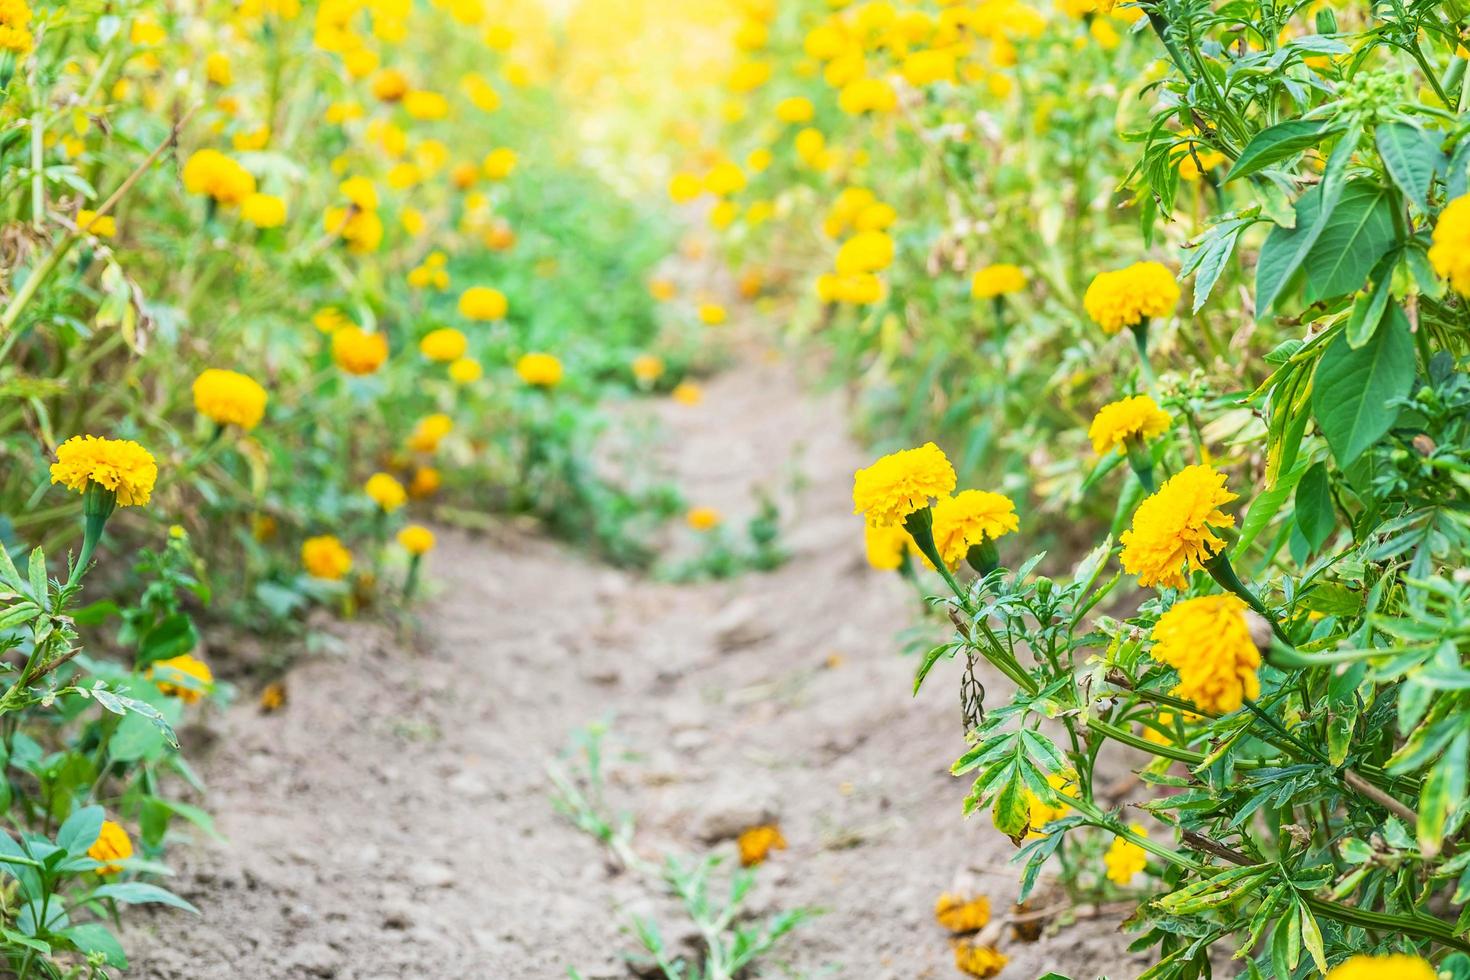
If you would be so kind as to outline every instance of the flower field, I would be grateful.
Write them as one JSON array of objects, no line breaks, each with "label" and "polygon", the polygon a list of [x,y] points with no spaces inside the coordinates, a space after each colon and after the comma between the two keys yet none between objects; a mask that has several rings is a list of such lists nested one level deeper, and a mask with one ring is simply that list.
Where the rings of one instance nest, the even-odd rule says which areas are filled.
[{"label": "flower field", "polygon": [[0,0],[0,973],[24,978],[405,977],[1207,977],[1470,980],[1470,137],[1470,8],[1460,3],[1211,0],[413,0]]}]

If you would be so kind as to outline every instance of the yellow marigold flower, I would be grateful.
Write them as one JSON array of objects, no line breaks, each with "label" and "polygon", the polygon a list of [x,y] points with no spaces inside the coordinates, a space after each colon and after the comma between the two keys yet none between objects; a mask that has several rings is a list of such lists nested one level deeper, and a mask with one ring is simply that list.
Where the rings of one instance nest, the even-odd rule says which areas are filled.
[{"label": "yellow marigold flower", "polygon": [[334,307],[324,307],[313,314],[312,323],[321,332],[330,335],[342,327],[351,325],[350,321],[342,311]]},{"label": "yellow marigold flower", "polygon": [[1134,515],[1131,528],[1121,535],[1122,552],[1119,558],[1125,571],[1138,576],[1141,586],[1162,585],[1180,589],[1187,587],[1185,572],[1199,569],[1224,546],[1225,541],[1213,533],[1212,528],[1227,528],[1234,525],[1235,519],[1218,508],[1238,497],[1225,488],[1225,476],[1208,465],[1198,464],[1182,469],[1141,504]]},{"label": "yellow marigold flower", "polygon": [[415,499],[423,499],[431,496],[437,492],[442,483],[442,477],[434,467],[419,467],[415,470],[410,482],[408,490],[411,497]]},{"label": "yellow marigold flower", "polygon": [[438,120],[446,118],[449,113],[449,103],[443,94],[428,90],[412,90],[405,94],[402,100],[403,109],[412,117],[421,120]]},{"label": "yellow marigold flower", "polygon": [[891,113],[897,106],[897,94],[886,80],[879,78],[865,77],[855,79],[842,86],[838,98],[839,109],[850,115],[859,115],[865,113]]},{"label": "yellow marigold flower", "polygon": [[507,251],[515,245],[517,239],[514,231],[508,223],[502,220],[497,220],[484,234],[482,240],[486,247],[494,251]]},{"label": "yellow marigold flower", "polygon": [[453,362],[464,356],[468,347],[467,339],[463,333],[453,328],[440,328],[430,332],[421,339],[419,346],[422,355],[432,361],[439,362]]},{"label": "yellow marigold flower", "polygon": [[[1048,804],[1039,796],[1028,789],[1026,793],[1028,802],[1029,814],[1028,820],[1029,826],[1027,837],[1033,839],[1045,836],[1044,829],[1048,824],[1063,817],[1070,811],[1070,807],[1064,802],[1053,805]],[[1047,777],[1049,785],[1054,789],[1059,791],[1068,790],[1071,782],[1059,774],[1052,774]]]},{"label": "yellow marigold flower", "polygon": [[[1176,716],[1172,711],[1160,710],[1155,717],[1159,728],[1149,725],[1142,725],[1142,734],[1145,739],[1155,744],[1164,745],[1172,744],[1174,740],[1167,731],[1174,725]],[[1194,723],[1200,721],[1202,717],[1196,713],[1185,711],[1179,719],[1185,723]]]},{"label": "yellow marigold flower", "polygon": [[690,202],[698,198],[704,191],[703,184],[696,174],[680,172],[674,175],[670,180],[668,186],[668,193],[672,202],[676,204],[682,204]]},{"label": "yellow marigold flower", "polygon": [[864,523],[864,538],[866,558],[872,568],[882,571],[894,571],[901,567],[905,553],[915,549],[911,538],[901,525],[877,526]]},{"label": "yellow marigold flower", "polygon": [[956,78],[956,56],[952,50],[924,49],[913,52],[905,58],[899,70],[908,83],[917,87],[921,87],[941,82],[954,82]]},{"label": "yellow marigold flower", "polygon": [[1175,693],[1191,701],[1203,710],[1222,714],[1238,710],[1246,697],[1255,698],[1260,693],[1257,672],[1261,662],[1260,652],[1251,635],[1244,601],[1231,593],[1185,600],[1176,604],[1161,616],[1150,633],[1155,643],[1150,656],[1175,668],[1181,677]]},{"label": "yellow marigold flower", "polygon": [[709,531],[720,525],[724,519],[717,509],[706,506],[698,506],[690,509],[686,515],[686,521],[691,528],[698,531]]},{"label": "yellow marigold flower", "polygon": [[945,497],[954,490],[957,480],[954,469],[945,455],[933,442],[917,448],[905,450],[882,457],[870,466],[855,472],[853,495],[855,513],[864,514],[869,524],[880,526],[900,525],[909,514],[927,507],[931,499]]},{"label": "yellow marigold flower", "polygon": [[409,90],[409,81],[403,72],[394,68],[386,68],[377,72],[372,81],[372,91],[375,98],[385,102],[396,102],[402,99]]},{"label": "yellow marigold flower", "polygon": [[882,231],[892,226],[897,220],[898,216],[897,209],[885,202],[875,202],[868,205],[858,212],[853,222],[854,228],[860,232],[871,232]]},{"label": "yellow marigold flower", "polygon": [[1125,327],[1135,326],[1148,318],[1168,316],[1173,312],[1180,296],[1180,289],[1172,273],[1162,263],[1148,261],[1136,263],[1123,269],[1097,275],[1084,294],[1084,306],[1089,316],[1108,334],[1116,333]]},{"label": "yellow marigold flower", "polygon": [[743,171],[739,165],[730,161],[725,161],[714,166],[706,175],[703,182],[704,189],[717,197],[726,197],[739,192],[747,186],[747,180]]},{"label": "yellow marigold flower", "polygon": [[515,368],[522,381],[530,385],[543,388],[553,387],[561,381],[564,375],[563,367],[558,358],[551,354],[539,352],[530,352],[520,356]]},{"label": "yellow marigold flower", "polygon": [[1436,980],[1438,973],[1428,961],[1416,955],[1394,953],[1382,955],[1361,954],[1353,956],[1331,969],[1327,975],[1327,980]]},{"label": "yellow marigold flower", "polygon": [[232,158],[214,149],[201,149],[193,154],[184,165],[182,177],[185,188],[190,193],[211,197],[220,204],[228,206],[237,205],[256,191],[256,183],[254,177]]},{"label": "yellow marigold flower", "polygon": [[271,133],[270,126],[262,125],[251,131],[238,132],[231,138],[234,149],[241,152],[258,151],[263,149],[268,145]]},{"label": "yellow marigold flower", "polygon": [[[1134,876],[1146,867],[1147,853],[1142,847],[1122,837],[1116,837],[1105,854],[1106,875],[1109,880],[1120,886],[1127,886],[1132,880]],[[1141,836],[1147,836],[1147,830],[1139,824],[1134,824],[1129,827],[1133,832]]]},{"label": "yellow marigold flower", "polygon": [[379,206],[379,196],[375,185],[371,179],[358,175],[343,180],[339,185],[339,193],[358,208],[364,211],[376,210]]},{"label": "yellow marigold flower", "polygon": [[114,217],[110,215],[98,217],[95,211],[84,209],[78,211],[76,222],[79,231],[101,238],[112,238],[116,233],[116,225]]},{"label": "yellow marigold flower", "polygon": [[482,321],[493,321],[505,317],[508,311],[508,302],[504,294],[498,290],[490,287],[476,286],[466,290],[460,297],[458,307],[460,314],[468,319]]},{"label": "yellow marigold flower", "polygon": [[406,503],[407,495],[405,488],[396,478],[386,472],[377,472],[370,476],[364,486],[364,492],[386,513],[390,513],[400,508]]},{"label": "yellow marigold flower", "polygon": [[228,54],[217,51],[209,54],[205,60],[206,79],[212,84],[223,87],[232,85],[233,77],[232,67]]},{"label": "yellow marigold flower", "polygon": [[676,284],[670,280],[662,278],[655,278],[649,282],[648,288],[651,296],[657,301],[664,302],[673,299],[677,292]]},{"label": "yellow marigold flower", "polygon": [[875,272],[887,268],[894,261],[895,247],[893,239],[883,231],[868,231],[855,234],[841,246],[835,260],[835,269],[839,275],[856,275]]},{"label": "yellow marigold flower", "polygon": [[334,581],[341,580],[350,572],[352,565],[352,554],[334,535],[322,535],[306,539],[303,543],[301,551],[302,562],[308,573],[315,578]]},{"label": "yellow marigold flower", "polygon": [[116,440],[80,434],[67,440],[57,448],[57,460],[50,468],[51,482],[84,493],[90,483],[115,492],[117,505],[122,507],[148,504],[157,476],[157,466],[153,456],[142,446],[130,440]]},{"label": "yellow marigold flower", "polygon": [[1019,525],[1013,502],[1004,495],[988,491],[966,490],[954,496],[941,496],[935,505],[933,531],[936,545],[942,558],[952,567],[963,561],[971,548],[984,542],[987,538],[993,540],[1018,529]]},{"label": "yellow marigold flower", "polygon": [[711,303],[704,303],[698,307],[698,317],[703,324],[712,326],[724,324],[728,318],[727,310],[722,305]]},{"label": "yellow marigold flower", "polygon": [[427,528],[416,524],[409,524],[397,533],[396,539],[399,545],[412,555],[417,556],[422,556],[434,548],[436,541],[434,534]]},{"label": "yellow marigold flower", "polygon": [[1144,443],[1168,431],[1172,420],[1147,394],[1122,399],[1108,404],[1098,411],[1089,428],[1088,434],[1096,453],[1102,454],[1114,449],[1125,451],[1130,440]]},{"label": "yellow marigold flower", "polygon": [[437,449],[440,441],[453,430],[453,421],[447,414],[435,413],[421,419],[417,422],[408,442],[409,448],[415,452],[432,453]]},{"label": "yellow marigold flower", "polygon": [[122,826],[110,820],[104,820],[97,839],[88,850],[87,855],[102,864],[97,873],[101,875],[111,875],[123,870],[121,864],[117,863],[133,856],[134,850],[129,836]]},{"label": "yellow marigold flower", "polygon": [[34,38],[28,27],[33,13],[25,0],[0,0],[0,50],[10,51],[18,55],[25,55],[33,48]]},{"label": "yellow marigold flower", "polygon": [[974,274],[971,285],[971,294],[976,299],[988,299],[1024,290],[1027,284],[1027,274],[1016,265],[1005,263],[984,266]]},{"label": "yellow marigold flower", "polygon": [[332,356],[335,362],[343,371],[355,375],[365,375],[375,373],[388,358],[388,340],[382,333],[369,333],[354,325],[348,325],[333,332],[331,339]]},{"label": "yellow marigold flower", "polygon": [[1428,257],[1436,273],[1448,280],[1453,288],[1462,295],[1470,295],[1470,193],[1454,199],[1441,212],[1432,234],[1432,244],[1428,251]]},{"label": "yellow marigold flower", "polygon": [[255,193],[245,198],[241,205],[241,218],[258,228],[265,229],[281,227],[287,222],[287,206],[283,199],[274,195]]},{"label": "yellow marigold flower", "polygon": [[775,105],[775,115],[780,122],[791,124],[804,124],[809,122],[814,118],[815,110],[811,100],[804,97],[796,96],[783,99]]},{"label": "yellow marigold flower", "polygon": [[684,381],[675,386],[670,393],[670,397],[681,404],[688,406],[698,405],[703,399],[703,392],[699,385],[692,382]]},{"label": "yellow marigold flower", "polygon": [[763,863],[772,850],[783,850],[787,848],[787,843],[779,828],[774,825],[762,825],[747,829],[740,834],[737,841],[742,866],[751,867]]},{"label": "yellow marigold flower", "polygon": [[356,208],[330,207],[324,213],[324,228],[327,233],[341,236],[350,251],[356,254],[367,254],[376,251],[382,242],[384,231],[381,219],[375,211],[363,211]]},{"label": "yellow marigold flower", "polygon": [[656,381],[664,374],[665,366],[663,359],[655,355],[645,354],[634,358],[631,367],[634,377],[640,382],[647,384]]},{"label": "yellow marigold flower", "polygon": [[515,169],[518,161],[518,155],[514,150],[507,148],[498,148],[489,152],[483,160],[482,167],[485,176],[491,180],[503,180],[509,177]]},{"label": "yellow marigold flower", "polygon": [[448,369],[448,375],[453,382],[460,385],[470,384],[480,379],[483,375],[483,369],[479,361],[469,357],[462,356],[452,361]]},{"label": "yellow marigold flower", "polygon": [[192,391],[196,411],[220,425],[236,425],[247,432],[254,429],[262,419],[268,399],[267,391],[249,376],[234,371],[219,369],[206,369],[193,382]]},{"label": "yellow marigold flower", "polygon": [[967,897],[947,892],[940,895],[935,903],[934,916],[937,923],[949,931],[957,934],[974,932],[984,927],[991,920],[991,908],[989,898],[984,896]]},{"label": "yellow marigold flower", "polygon": [[212,688],[214,680],[212,672],[207,664],[191,655],[186,654],[154,662],[149,668],[146,676],[153,681],[163,694],[173,696],[187,704],[197,703]]},{"label": "yellow marigold flower", "polygon": [[1009,962],[1008,957],[994,947],[970,942],[959,942],[954,944],[955,967],[968,976],[985,980],[997,976]]}]

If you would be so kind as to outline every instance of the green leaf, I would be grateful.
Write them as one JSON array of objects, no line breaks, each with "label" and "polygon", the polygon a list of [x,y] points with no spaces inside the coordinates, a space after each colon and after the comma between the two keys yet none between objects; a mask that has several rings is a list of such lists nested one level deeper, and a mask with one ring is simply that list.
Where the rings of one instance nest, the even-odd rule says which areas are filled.
[{"label": "green leaf", "polygon": [[1402,192],[1422,209],[1426,208],[1428,196],[1435,174],[1448,168],[1446,158],[1437,145],[1426,132],[1416,125],[1404,122],[1390,121],[1379,124],[1376,129],[1376,144],[1390,177]]},{"label": "green leaf", "polygon": [[33,599],[44,606],[49,606],[48,596],[46,559],[43,550],[38,547],[33,550],[30,555],[28,572],[29,576],[29,583]]},{"label": "green leaf", "polygon": [[122,882],[102,885],[92,891],[87,897],[88,901],[106,898],[130,904],[164,904],[198,914],[199,910],[189,902],[158,886],[139,882]]},{"label": "green leaf", "polygon": [[157,661],[169,659],[191,652],[199,646],[200,637],[190,617],[182,613],[176,613],[155,624],[139,642],[138,653],[138,665],[142,667]]},{"label": "green leaf", "polygon": [[1024,780],[1020,773],[1014,771],[1010,778],[995,798],[992,813],[994,824],[997,830],[1013,838],[1018,838],[1024,834],[1029,824],[1030,809]]},{"label": "green leaf", "polygon": [[1300,932],[1302,941],[1312,958],[1318,970],[1323,974],[1327,973],[1328,968],[1322,934],[1319,926],[1314,916],[1305,903],[1299,903],[1298,908],[1300,919]]},{"label": "green leaf", "polygon": [[1258,254],[1255,284],[1257,316],[1264,316],[1276,301],[1287,289],[1289,281],[1299,267],[1306,253],[1301,245],[1316,224],[1320,210],[1321,186],[1311,188],[1300,197],[1295,205],[1296,225],[1292,229],[1277,224],[1271,228]]},{"label": "green leaf", "polygon": [[1304,260],[1306,301],[1311,302],[1355,291],[1360,288],[1374,267],[1395,241],[1395,233],[1392,200],[1388,190],[1369,180],[1354,180],[1346,183],[1340,198],[1323,220],[1319,236]]},{"label": "green leaf", "polygon": [[1332,532],[1336,518],[1325,464],[1319,462],[1310,467],[1302,477],[1297,485],[1295,497],[1295,517],[1297,525],[1313,552],[1320,549]]},{"label": "green leaf", "polygon": [[56,843],[70,855],[85,854],[98,839],[104,821],[105,811],[102,806],[90,806],[75,810],[62,825],[57,834]]},{"label": "green leaf", "polygon": [[1422,784],[1416,832],[1420,846],[1428,857],[1438,855],[1443,845],[1445,829],[1449,817],[1464,800],[1467,788],[1467,772],[1470,768],[1470,732],[1462,729],[1450,744]]},{"label": "green leaf", "polygon": [[118,969],[127,969],[128,962],[123,948],[118,940],[102,923],[93,922],[74,925],[62,930],[58,934],[68,939],[79,950],[84,953],[102,953],[109,965]]},{"label": "green leaf", "polygon": [[932,668],[941,656],[953,648],[948,644],[941,644],[927,651],[916,673],[912,692],[916,696],[923,682]]},{"label": "green leaf", "polygon": [[1415,352],[1409,324],[1401,309],[1395,303],[1381,327],[1367,344],[1355,351],[1341,334],[1328,345],[1315,371],[1312,396],[1313,414],[1341,468],[1349,466],[1392,427],[1398,411],[1389,405],[1390,400],[1406,394],[1415,374]]},{"label": "green leaf", "polygon": [[1355,349],[1362,347],[1374,336],[1384,317],[1391,294],[1390,282],[1392,277],[1387,273],[1371,286],[1370,290],[1358,296],[1354,303],[1345,331],[1349,346]]},{"label": "green leaf", "polygon": [[1256,134],[1245,147],[1223,180],[1227,182],[1253,174],[1268,166],[1317,145],[1331,131],[1326,120],[1293,120],[1269,127]]},{"label": "green leaf", "polygon": [[1280,478],[1274,487],[1256,495],[1241,526],[1241,536],[1236,549],[1236,555],[1244,555],[1254,541],[1276,516],[1289,498],[1304,474],[1306,469],[1298,469]]}]

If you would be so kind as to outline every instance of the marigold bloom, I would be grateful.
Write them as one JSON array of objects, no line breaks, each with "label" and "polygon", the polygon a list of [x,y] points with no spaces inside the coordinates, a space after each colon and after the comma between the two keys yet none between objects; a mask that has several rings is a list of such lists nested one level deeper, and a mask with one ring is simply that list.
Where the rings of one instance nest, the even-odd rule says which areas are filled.
[{"label": "marigold bloom", "polygon": [[242,219],[258,228],[265,229],[281,227],[286,223],[288,214],[285,201],[280,196],[258,193],[254,193],[245,198],[241,205],[241,215]]},{"label": "marigold bloom", "polygon": [[864,523],[864,539],[866,559],[872,568],[882,571],[893,571],[899,569],[902,565],[905,553],[915,549],[911,538],[901,525],[877,526]]},{"label": "marigold bloom", "polygon": [[834,262],[836,272],[840,275],[857,275],[879,271],[891,265],[895,255],[895,245],[891,236],[881,231],[866,231],[855,234],[840,247]]},{"label": "marigold bloom", "polygon": [[486,177],[491,180],[506,180],[514,171],[518,162],[518,155],[514,150],[502,147],[492,150],[487,154],[482,163],[482,169]]},{"label": "marigold bloom", "polygon": [[442,478],[437,469],[430,467],[417,467],[414,472],[409,484],[408,491],[411,497],[415,499],[421,499],[429,497],[438,491],[442,483]]},{"label": "marigold bloom", "polygon": [[564,370],[560,360],[551,354],[539,352],[530,352],[521,356],[516,363],[515,370],[523,382],[536,387],[550,388],[560,383],[564,375]]},{"label": "marigold bloom", "polygon": [[655,382],[664,374],[665,366],[663,359],[655,355],[645,354],[637,357],[632,361],[631,368],[634,377],[640,382],[647,384]]},{"label": "marigold bloom", "polygon": [[935,504],[933,530],[936,545],[942,558],[952,567],[963,561],[972,547],[982,544],[986,539],[994,540],[1008,533],[1018,530],[1019,525],[1013,502],[1004,495],[988,491],[966,490],[952,497],[943,495]]},{"label": "marigold bloom", "polygon": [[722,305],[711,303],[705,303],[700,305],[697,312],[700,320],[705,325],[714,326],[724,324],[728,318],[728,313]]},{"label": "marigold bloom", "polygon": [[329,234],[339,235],[353,254],[368,254],[377,250],[381,244],[384,233],[383,223],[377,212],[360,210],[356,208],[330,207],[324,213],[323,222],[325,231]]},{"label": "marigold bloom", "polygon": [[284,707],[288,699],[287,689],[282,682],[276,681],[266,685],[260,694],[259,703],[260,710],[264,713],[272,713]]},{"label": "marigold bloom", "polygon": [[347,178],[339,184],[339,193],[359,209],[365,211],[373,211],[379,207],[380,200],[375,184],[368,178],[360,175]]},{"label": "marigold bloom", "polygon": [[223,87],[231,85],[233,81],[233,74],[231,62],[229,57],[225,52],[216,51],[210,53],[205,60],[205,71],[207,80],[212,84]]},{"label": "marigold bloom", "polygon": [[993,946],[983,945],[970,942],[957,942],[953,946],[956,968],[968,976],[984,980],[995,977],[1002,971],[1009,961],[1008,957]]},{"label": "marigold bloom", "polygon": [[403,108],[411,117],[421,120],[437,120],[446,118],[449,113],[449,102],[441,93],[427,90],[410,90],[402,99]]},{"label": "marigold bloom", "polygon": [[406,490],[396,478],[386,472],[377,472],[370,476],[364,486],[364,491],[385,513],[390,513],[405,505],[407,498]]},{"label": "marigold bloom", "polygon": [[455,361],[464,356],[468,347],[468,341],[463,333],[453,328],[442,328],[431,331],[420,340],[419,348],[422,355],[432,361],[445,363]]},{"label": "marigold bloom", "polygon": [[1187,587],[1185,572],[1199,569],[1226,544],[1212,529],[1234,526],[1235,518],[1218,509],[1238,497],[1225,488],[1225,476],[1208,465],[1198,464],[1183,469],[1172,477],[1155,493],[1143,501],[1134,515],[1131,528],[1120,536],[1122,551],[1119,559],[1125,571],[1138,576],[1141,586],[1162,585],[1180,589]]},{"label": "marigold bloom", "polygon": [[1084,294],[1084,306],[1089,316],[1108,334],[1116,333],[1125,327],[1132,327],[1151,317],[1163,317],[1172,313],[1180,297],[1180,289],[1172,273],[1160,263],[1146,260],[1120,270],[1101,273],[1095,277]]},{"label": "marigold bloom", "polygon": [[155,683],[161,693],[175,697],[187,704],[197,703],[212,687],[214,679],[211,670],[207,664],[191,655],[186,654],[154,662],[148,669],[146,676]]},{"label": "marigold bloom", "polygon": [[668,184],[667,190],[671,201],[676,204],[683,204],[691,202],[701,196],[704,192],[703,183],[697,175],[685,172],[674,174]]},{"label": "marigold bloom", "polygon": [[112,238],[116,233],[116,225],[115,218],[110,215],[98,216],[95,211],[87,209],[80,209],[76,219],[76,224],[79,231],[101,238]]},{"label": "marigold bloom", "polygon": [[320,332],[330,335],[340,328],[351,325],[351,321],[342,311],[334,307],[324,307],[313,314],[312,320],[313,324]]},{"label": "marigold bloom", "polygon": [[479,361],[473,358],[461,356],[450,363],[448,370],[449,377],[455,384],[462,385],[470,384],[480,379],[483,375],[483,368]]},{"label": "marigold bloom", "polygon": [[199,413],[220,425],[235,425],[246,431],[253,430],[263,418],[269,395],[262,386],[248,376],[234,371],[219,369],[206,369],[193,382],[192,390],[195,407]]},{"label": "marigold bloom", "polygon": [[102,864],[97,873],[101,875],[111,875],[123,870],[121,864],[117,863],[133,856],[134,850],[129,836],[122,826],[110,820],[104,820],[97,839],[88,850],[87,855]]},{"label": "marigold bloom", "polygon": [[1089,428],[1088,435],[1096,453],[1103,454],[1113,449],[1125,451],[1130,440],[1144,443],[1168,431],[1172,420],[1148,395],[1137,395],[1109,403],[1099,410]]},{"label": "marigold bloom", "polygon": [[729,160],[715,165],[704,177],[703,184],[705,190],[718,197],[726,197],[739,192],[747,186],[747,180],[743,171],[739,165]]},{"label": "marigold bloom", "polygon": [[154,458],[144,447],[130,440],[116,440],[80,434],[67,440],[57,448],[57,460],[50,468],[51,482],[84,493],[91,482],[115,493],[117,506],[123,507],[148,504],[157,476],[157,466]]},{"label": "marigold bloom", "polygon": [[[1132,880],[1134,876],[1146,867],[1147,853],[1142,847],[1120,836],[1114,839],[1104,857],[1107,878],[1119,886],[1127,886]],[[1134,824],[1129,826],[1133,832],[1141,836],[1147,836],[1147,830],[1139,824]]]},{"label": "marigold bloom", "polygon": [[940,895],[936,901],[934,911],[934,918],[939,925],[953,933],[960,934],[974,932],[984,927],[991,920],[991,908],[989,898],[984,896],[967,897],[947,892]]},{"label": "marigold bloom", "polygon": [[498,290],[490,287],[474,286],[462,293],[458,302],[459,313],[468,319],[480,321],[493,321],[505,317],[508,311],[508,302],[504,294]]},{"label": "marigold bloom", "polygon": [[675,386],[670,393],[670,397],[681,404],[688,406],[694,406],[700,404],[703,399],[703,391],[700,386],[692,382],[684,381]]},{"label": "marigold bloom", "polygon": [[787,848],[787,843],[779,828],[774,825],[762,825],[747,829],[740,834],[737,841],[742,866],[751,867],[764,863],[771,850],[783,850]]},{"label": "marigold bloom", "polygon": [[1448,280],[1455,291],[1463,295],[1470,295],[1470,193],[1459,197],[1449,203],[1440,214],[1432,234],[1432,244],[1428,251],[1428,257],[1436,273]]},{"label": "marigold bloom", "polygon": [[26,54],[33,48],[34,38],[28,27],[33,14],[25,0],[0,0],[0,50],[10,51],[18,55]]},{"label": "marigold bloom", "polygon": [[387,337],[380,333],[369,333],[354,325],[350,325],[335,330],[330,340],[334,362],[344,371],[353,375],[368,375],[376,372],[386,360],[388,355]]},{"label": "marigold bloom", "polygon": [[408,442],[409,448],[415,452],[430,453],[437,449],[440,441],[453,430],[453,421],[447,414],[435,413],[421,419],[417,422]]},{"label": "marigold bloom", "polygon": [[989,299],[1024,290],[1027,284],[1027,275],[1021,268],[1013,264],[1001,263],[986,266],[977,271],[972,278],[971,293],[975,299]]},{"label": "marigold bloom", "polygon": [[804,124],[809,122],[814,118],[815,110],[811,100],[804,97],[797,96],[784,99],[777,103],[774,111],[778,120],[784,123],[795,124]]},{"label": "marigold bloom", "polygon": [[908,515],[929,505],[931,498],[945,497],[954,490],[957,480],[954,469],[945,455],[934,443],[884,456],[870,466],[855,472],[853,495],[854,513],[864,514],[870,524],[888,526],[902,523]]},{"label": "marigold bloom", "polygon": [[1360,954],[1351,957],[1331,969],[1327,975],[1327,980],[1436,980],[1438,973],[1430,963],[1419,956],[1400,953],[1381,955]]},{"label": "marigold bloom", "polygon": [[374,76],[372,83],[372,91],[375,98],[385,102],[396,102],[402,99],[409,90],[409,81],[403,72],[394,68],[384,68]]},{"label": "marigold bloom", "polygon": [[424,555],[435,547],[436,540],[434,535],[428,528],[415,524],[410,524],[401,529],[396,537],[398,544],[415,557]]},{"label": "marigold bloom", "polygon": [[[1071,809],[1064,801],[1052,806],[1035,793],[1027,788],[1026,794],[1028,802],[1029,815],[1028,820],[1029,825],[1028,838],[1033,839],[1045,836],[1044,829],[1047,825],[1065,816]],[[1052,774],[1047,777],[1048,784],[1055,790],[1062,791],[1071,789],[1071,782],[1060,774]]]},{"label": "marigold bloom", "polygon": [[230,206],[239,204],[256,191],[256,183],[254,177],[234,159],[214,149],[201,149],[193,154],[183,166],[182,179],[186,190],[190,193],[211,197],[220,204]]},{"label": "marigold bloom", "polygon": [[1155,644],[1151,652],[1152,658],[1178,670],[1180,681],[1174,693],[1191,701],[1203,710],[1223,714],[1238,710],[1246,698],[1256,698],[1259,693],[1258,669],[1261,662],[1260,652],[1251,635],[1244,601],[1231,593],[1184,600],[1176,604],[1161,616],[1150,633]]},{"label": "marigold bloom", "polygon": [[308,538],[303,543],[301,551],[302,562],[308,573],[315,578],[333,581],[341,580],[350,572],[352,565],[352,553],[333,535],[322,535]]},{"label": "marigold bloom", "polygon": [[850,115],[857,115],[870,112],[877,113],[891,113],[897,106],[897,94],[886,80],[880,78],[862,77],[849,82],[841,87],[838,97],[839,109]]},{"label": "marigold bloom", "polygon": [[686,514],[686,522],[692,529],[703,532],[711,530],[720,525],[723,520],[721,513],[715,508],[706,506],[692,507]]}]

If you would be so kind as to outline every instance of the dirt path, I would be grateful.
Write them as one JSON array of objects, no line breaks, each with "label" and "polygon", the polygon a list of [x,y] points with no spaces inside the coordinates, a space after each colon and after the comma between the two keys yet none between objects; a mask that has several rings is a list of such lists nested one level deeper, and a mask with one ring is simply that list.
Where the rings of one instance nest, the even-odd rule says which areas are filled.
[{"label": "dirt path", "polygon": [[[667,460],[692,502],[717,506],[734,520],[753,509],[751,484],[784,485],[794,464],[806,481],[784,518],[793,559],[775,573],[692,587],[660,584],[596,565],[572,550],[508,527],[479,537],[445,531],[430,568],[438,596],[422,610],[423,640],[413,651],[371,626],[345,628],[345,653],[316,659],[292,673],[290,705],[271,716],[243,703],[220,720],[212,754],[193,753],[212,791],[207,802],[229,844],[176,849],[177,889],[206,911],[200,923],[176,913],[135,913],[127,940],[137,976],[173,980],[304,978],[555,978],[574,965],[588,978],[629,976],[619,956],[632,942],[619,932],[627,911],[648,909],[639,881],[610,869],[597,844],[552,813],[544,764],[586,722],[609,720],[610,746],[635,755],[613,765],[611,796],[638,817],[637,849],[648,855],[701,852],[705,837],[764,815],[778,819],[791,846],[763,867],[756,906],[828,910],[794,934],[765,975],[870,979],[956,976],[944,935],[930,918],[935,895],[956,886],[982,889],[1001,910],[1014,891],[1013,848],[982,818],[960,821],[964,784],[948,775],[947,764],[962,749],[952,677],[942,676],[917,700],[908,696],[914,662],[897,654],[898,633],[912,622],[913,599],[897,579],[867,570],[849,500],[851,472],[865,461],[847,438],[841,401],[803,393],[790,367],[752,349],[708,387],[701,406],[659,405],[668,433]],[[1138,975],[1111,923],[1098,921],[1029,946],[1008,941],[1008,977]]]}]

